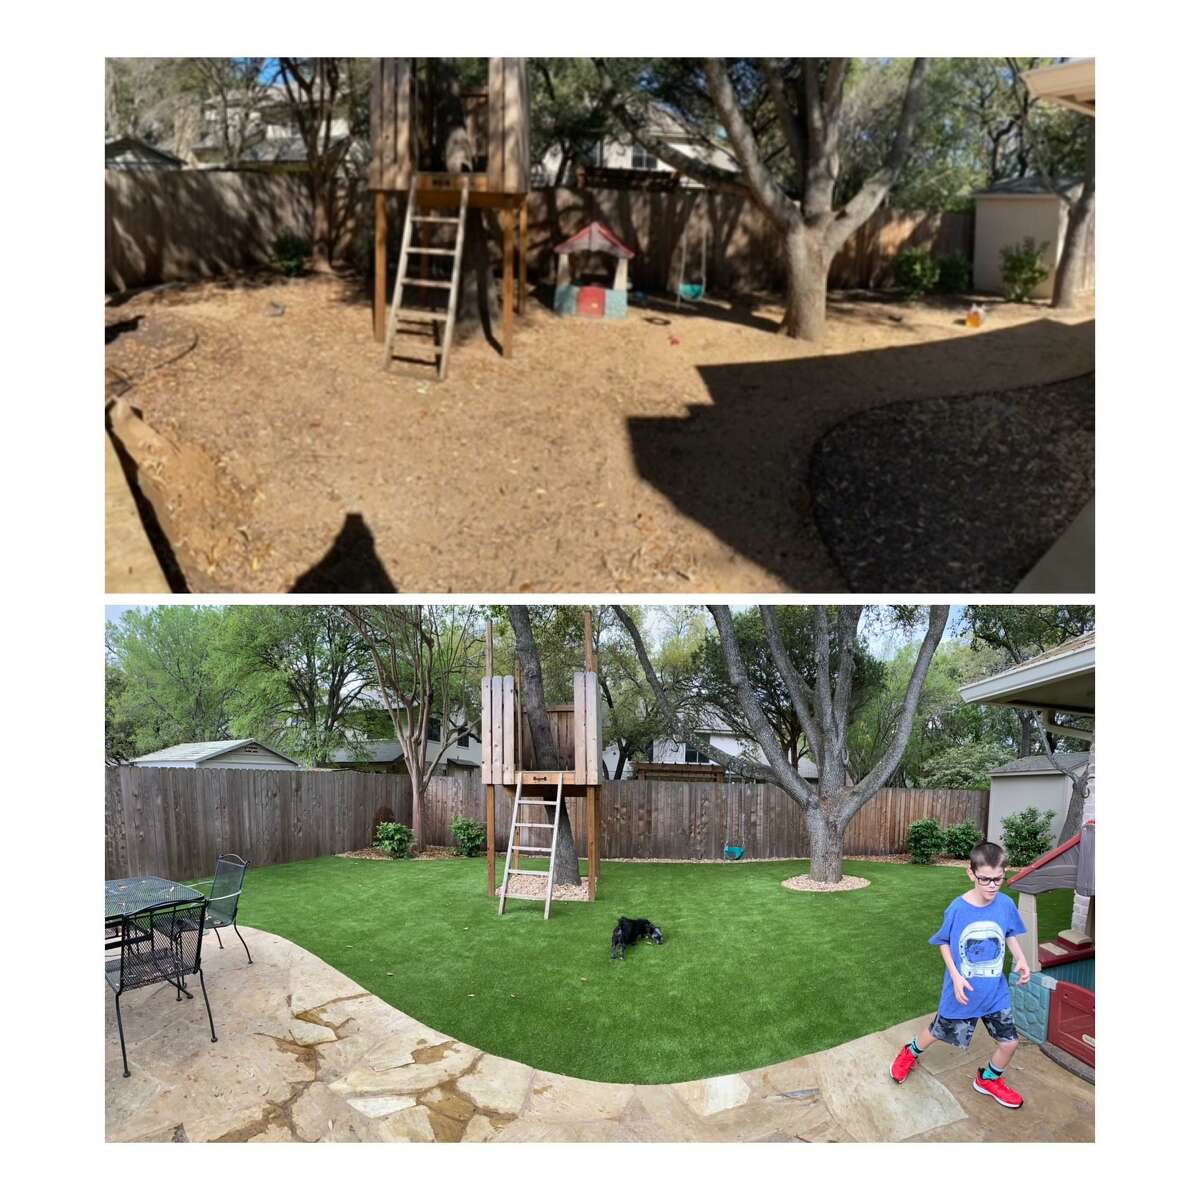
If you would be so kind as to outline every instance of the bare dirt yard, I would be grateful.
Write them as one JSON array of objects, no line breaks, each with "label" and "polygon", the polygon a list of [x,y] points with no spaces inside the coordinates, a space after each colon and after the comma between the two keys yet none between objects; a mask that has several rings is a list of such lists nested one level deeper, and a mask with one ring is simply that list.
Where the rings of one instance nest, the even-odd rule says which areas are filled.
[{"label": "bare dirt yard", "polygon": [[[852,514],[888,505],[890,471],[907,503],[920,494],[911,537],[927,549],[895,558],[905,587],[986,586],[1011,588],[1091,496],[1094,327],[1091,312],[1058,318],[1042,304],[991,304],[982,330],[964,327],[965,301],[904,302],[881,294],[833,294],[826,345],[816,348],[775,334],[781,310],[767,299],[708,300],[690,306],[647,300],[622,321],[561,320],[531,296],[508,361],[483,339],[453,351],[445,384],[421,367],[384,369],[361,281],[329,276],[290,281],[273,277],[170,287],[110,300],[105,312],[108,388],[181,453],[150,468],[183,475],[159,481],[168,497],[171,547],[191,591],[774,592],[901,586],[864,575],[864,560],[879,575],[894,569],[879,547],[898,536]],[[1055,498],[1049,512],[1030,506],[1029,495]],[[934,535],[952,529],[946,550]]]}]

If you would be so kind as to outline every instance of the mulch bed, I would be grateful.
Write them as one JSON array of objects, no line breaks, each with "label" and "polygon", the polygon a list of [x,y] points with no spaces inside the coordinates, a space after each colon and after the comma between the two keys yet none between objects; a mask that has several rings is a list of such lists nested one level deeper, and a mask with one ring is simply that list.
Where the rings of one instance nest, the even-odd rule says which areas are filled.
[{"label": "mulch bed", "polygon": [[858,414],[830,431],[814,449],[811,472],[815,521],[853,591],[1011,591],[1093,496],[1095,488],[1094,373],[1060,383],[889,405]]},{"label": "mulch bed", "polygon": [[[386,851],[371,847],[342,853],[336,856],[353,859],[382,860],[391,860],[392,856]],[[456,857],[453,847],[427,846],[423,851],[410,855],[410,859],[444,859]]]}]

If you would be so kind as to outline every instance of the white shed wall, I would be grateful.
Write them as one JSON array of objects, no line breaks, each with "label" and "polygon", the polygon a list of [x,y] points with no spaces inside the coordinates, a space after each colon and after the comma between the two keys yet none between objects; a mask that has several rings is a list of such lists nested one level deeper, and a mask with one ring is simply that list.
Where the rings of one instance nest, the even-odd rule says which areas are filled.
[{"label": "white shed wall", "polygon": [[991,781],[987,840],[1003,843],[1002,819],[1031,806],[1041,811],[1049,809],[1055,813],[1052,829],[1052,838],[1056,844],[1064,823],[1071,793],[1070,781],[1062,774],[992,776]]},{"label": "white shed wall", "polygon": [[1000,252],[1003,247],[1019,243],[1031,236],[1037,244],[1048,241],[1052,255],[1050,276],[1032,293],[1035,298],[1050,298],[1053,293],[1053,271],[1058,262],[1066,229],[1067,210],[1065,203],[1054,195],[1024,197],[976,197],[974,268],[974,287],[982,291],[1004,292]]}]

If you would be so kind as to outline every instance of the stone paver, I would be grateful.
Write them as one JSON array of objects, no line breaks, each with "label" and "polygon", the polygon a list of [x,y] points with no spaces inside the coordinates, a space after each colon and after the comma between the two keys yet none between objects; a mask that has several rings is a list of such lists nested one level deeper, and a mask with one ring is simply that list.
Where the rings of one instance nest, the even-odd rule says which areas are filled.
[{"label": "stone paver", "polygon": [[1030,1046],[1020,1049],[1009,1078],[1028,1100],[1023,1110],[1008,1111],[970,1087],[974,1069],[986,1060],[990,1043],[984,1034],[968,1054],[935,1044],[901,1088],[887,1075],[891,1059],[919,1022],[911,1021],[822,1052],[740,1074],[662,1085],[603,1084],[542,1071],[465,1045],[400,1012],[299,947],[268,932],[245,930],[256,961],[205,943],[205,975],[220,1041],[212,1044],[201,998],[176,1002],[169,987],[129,993],[122,1005],[132,1077],[124,1079],[111,995],[106,987],[106,1136],[109,1141],[700,1142],[803,1141],[1094,1141],[1094,1091]]}]

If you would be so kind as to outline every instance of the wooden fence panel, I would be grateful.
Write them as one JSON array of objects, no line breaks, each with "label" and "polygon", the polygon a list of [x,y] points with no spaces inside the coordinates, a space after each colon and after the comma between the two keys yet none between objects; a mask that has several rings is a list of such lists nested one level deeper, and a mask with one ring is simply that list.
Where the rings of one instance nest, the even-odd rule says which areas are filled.
[{"label": "wooden fence panel", "polygon": [[[105,779],[105,877],[155,874],[178,879],[207,875],[218,853],[231,850],[260,865],[287,862],[366,847],[372,840],[376,812],[386,808],[402,823],[412,825],[412,792],[407,775],[342,771],[281,772],[252,770],[109,767]],[[808,856],[807,834],[799,806],[774,784],[624,780],[600,784],[601,858],[720,860],[727,839],[753,858],[800,858]],[[986,830],[989,797],[986,791],[883,789],[850,821],[844,842],[847,855],[902,853],[910,821],[931,816],[944,825],[968,822]],[[479,773],[435,778],[425,796],[426,842],[435,845],[452,845],[451,825],[460,814],[483,824],[486,804]],[[580,858],[590,853],[585,797],[569,797],[567,809]],[[496,848],[505,853],[512,813],[511,793],[496,789]],[[549,847],[549,831],[527,831],[528,845]]]}]

